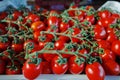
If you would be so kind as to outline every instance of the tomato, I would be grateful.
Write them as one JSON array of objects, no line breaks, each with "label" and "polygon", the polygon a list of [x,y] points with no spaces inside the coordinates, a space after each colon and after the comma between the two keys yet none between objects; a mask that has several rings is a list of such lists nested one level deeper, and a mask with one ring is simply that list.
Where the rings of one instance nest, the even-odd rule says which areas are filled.
[{"label": "tomato", "polygon": [[43,22],[41,21],[36,21],[37,22],[33,22],[31,25],[31,29],[33,29],[33,31],[41,31],[45,29],[45,26]]},{"label": "tomato", "polygon": [[79,74],[83,72],[84,68],[84,63],[80,63],[80,60],[75,58],[77,57],[75,56],[71,57],[70,56],[69,63],[69,71],[73,74]]},{"label": "tomato", "polygon": [[85,20],[89,21],[92,25],[93,24],[95,23],[95,19],[94,15],[87,15],[85,18]]},{"label": "tomato", "polygon": [[29,60],[27,60],[24,64],[22,70],[22,72],[25,78],[30,79],[34,79],[38,77],[42,72],[42,67],[41,63],[37,65],[34,63],[27,63],[31,61]]},{"label": "tomato", "polygon": [[4,60],[3,59],[2,60],[0,56],[0,74],[4,74],[5,73],[5,69],[7,68],[5,68],[6,64]]},{"label": "tomato", "polygon": [[0,42],[0,51],[6,50],[10,43],[9,42],[9,41],[5,42]]},{"label": "tomato", "polygon": [[111,43],[117,40],[117,37],[115,33],[113,32],[109,33],[109,34],[106,40]]},{"label": "tomato", "polygon": [[8,13],[7,15],[7,12],[0,12],[0,20],[3,20],[6,16],[7,18]]},{"label": "tomato", "polygon": [[56,54],[45,53],[44,52],[43,57],[46,61],[51,62],[54,57],[58,55]]},{"label": "tomato", "polygon": [[7,62],[11,61],[10,60],[9,57],[10,53],[6,51],[3,51],[3,55],[5,56],[2,56],[2,59]]},{"label": "tomato", "polygon": [[13,20],[16,20],[20,17],[22,17],[22,13],[18,11],[14,11],[12,15],[13,16]]},{"label": "tomato", "polygon": [[[77,10],[69,10],[68,13],[70,17],[74,17],[75,15],[75,11]],[[74,9],[78,7],[75,5],[70,6],[71,9]]]},{"label": "tomato", "polygon": [[2,35],[6,33],[7,32],[5,28],[7,27],[3,24],[0,24],[0,35]]},{"label": "tomato", "polygon": [[110,17],[108,18],[106,18],[98,20],[98,23],[97,24],[106,28],[110,26],[112,24],[116,23],[117,19],[116,21],[116,18]]},{"label": "tomato", "polygon": [[48,19],[48,25],[51,29],[52,26],[54,26],[58,27],[59,21],[59,19],[55,16],[50,16]]},{"label": "tomato", "polygon": [[103,61],[102,65],[104,69],[106,74],[109,75],[116,75],[120,74],[120,68],[119,64],[112,60],[106,60],[108,61]]},{"label": "tomato", "polygon": [[19,52],[23,51],[23,44],[21,43],[13,43],[11,47],[12,47],[12,48],[15,52]]},{"label": "tomato", "polygon": [[46,44],[46,42],[44,41],[39,41],[39,48],[40,50],[44,48]]},{"label": "tomato", "polygon": [[61,41],[68,42],[70,41],[70,38],[66,36],[59,36],[59,40]]},{"label": "tomato", "polygon": [[55,49],[60,50],[62,50],[65,46],[65,42],[60,40],[56,41],[54,45],[55,45]]},{"label": "tomato", "polygon": [[[52,63],[51,62],[52,70],[54,74],[64,74],[67,70],[68,69],[68,63],[66,61],[64,61],[64,59],[61,60],[59,56],[57,56],[53,58]],[[63,63],[61,63],[63,61]],[[60,62],[60,63],[59,63]]]},{"label": "tomato", "polygon": [[116,18],[120,18],[120,15],[118,13],[114,13],[113,12],[112,17]]},{"label": "tomato", "polygon": [[81,14],[79,15],[78,16],[78,20],[81,22],[84,20],[85,16]]},{"label": "tomato", "polygon": [[113,42],[112,45],[111,49],[116,55],[120,56],[120,40],[117,40]]},{"label": "tomato", "polygon": [[30,14],[32,15],[28,15],[27,20],[30,20],[33,24],[33,22],[40,21],[40,20],[39,16],[35,14]]},{"label": "tomato", "polygon": [[99,17],[102,18],[109,18],[111,16],[111,12],[108,10],[102,10],[104,11],[99,11],[98,14]]},{"label": "tomato", "polygon": [[94,38],[97,39],[106,39],[107,35],[105,28],[101,26],[97,25],[96,25],[94,29]]},{"label": "tomato", "polygon": [[[84,55],[88,54],[88,51],[85,49],[81,49],[80,51],[79,49],[79,54],[83,54]],[[86,59],[85,57],[81,56],[82,57]]]},{"label": "tomato", "polygon": [[36,42],[35,41],[30,39],[31,40],[26,40],[24,43],[24,50],[29,42],[30,43],[36,44]]},{"label": "tomato", "polygon": [[91,63],[93,64],[87,64],[85,70],[87,76],[89,80],[104,80],[105,78],[105,72],[103,68],[100,63],[96,62]]},{"label": "tomato", "polygon": [[42,70],[42,74],[51,74],[52,73],[50,65],[50,63],[46,61],[42,61],[44,62],[41,62],[43,69]]},{"label": "tomato", "polygon": [[6,70],[6,74],[9,75],[21,74],[21,69],[18,67],[14,68],[16,69],[8,68]]},{"label": "tomato", "polygon": [[39,36],[41,35],[40,32],[41,31],[36,31],[33,33],[34,39],[35,41],[39,41]]},{"label": "tomato", "polygon": [[111,47],[109,42],[105,40],[99,40],[98,42],[97,40],[98,46],[99,48],[108,49],[112,48]]},{"label": "tomato", "polygon": [[61,22],[59,28],[60,32],[66,32],[64,31],[68,30],[69,26],[70,27],[69,23],[63,22]]},{"label": "tomato", "polygon": [[103,51],[105,52],[104,53],[100,55],[102,59],[102,60],[106,61],[110,60],[114,60],[115,62],[116,58],[115,53],[114,54],[111,50],[107,49]]}]

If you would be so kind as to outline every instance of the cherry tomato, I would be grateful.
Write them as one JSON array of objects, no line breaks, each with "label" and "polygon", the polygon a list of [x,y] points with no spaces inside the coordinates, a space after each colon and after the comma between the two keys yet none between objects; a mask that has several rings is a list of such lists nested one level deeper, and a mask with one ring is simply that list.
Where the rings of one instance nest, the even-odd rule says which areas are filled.
[{"label": "cherry tomato", "polygon": [[59,19],[55,16],[50,16],[48,19],[48,25],[51,29],[52,26],[54,26],[58,27],[59,21]]},{"label": "cherry tomato", "polygon": [[85,71],[87,76],[89,80],[104,80],[105,78],[105,72],[103,68],[100,63],[96,62],[91,63],[93,64],[87,64],[86,67]]},{"label": "cherry tomato", "polygon": [[115,53],[114,54],[111,50],[107,49],[105,51],[104,49],[104,54],[102,54],[100,55],[102,59],[102,60],[106,61],[110,60],[110,59],[115,61],[116,58]]},{"label": "cherry tomato", "polygon": [[89,21],[92,25],[93,24],[95,23],[95,19],[94,15],[87,15],[85,18],[85,20]]},{"label": "cherry tomato", "polygon": [[74,56],[70,58],[69,61],[69,71],[73,74],[79,74],[83,72],[84,68],[84,63],[80,63],[80,60],[75,58],[77,57],[75,56]]},{"label": "cherry tomato", "polygon": [[9,40],[8,42],[0,42],[0,51],[6,50],[10,43],[9,44]]},{"label": "cherry tomato", "polygon": [[22,72],[25,78],[30,79],[34,79],[38,77],[42,72],[42,67],[41,63],[37,65],[34,63],[27,63],[31,61],[29,60],[27,60],[24,64],[22,70]]},{"label": "cherry tomato", "polygon": [[57,54],[53,54],[47,53],[49,54],[45,53],[44,52],[43,57],[46,61],[51,62],[54,57],[58,55]]},{"label": "cherry tomato", "polygon": [[4,74],[5,73],[5,69],[7,68],[5,68],[6,64],[4,60],[3,59],[2,60],[0,56],[0,74]]},{"label": "cherry tomato", "polygon": [[120,56],[120,41],[118,40],[117,40],[113,42],[112,45],[111,49],[116,55]]},{"label": "cherry tomato", "polygon": [[66,36],[59,36],[59,40],[61,41],[68,42],[70,41],[70,38]]},{"label": "cherry tomato", "polygon": [[34,39],[35,41],[39,41],[39,36],[41,35],[40,32],[41,31],[36,31],[33,33]]},{"label": "cherry tomato", "polygon": [[39,16],[35,14],[30,14],[32,15],[28,15],[27,20],[30,20],[33,24],[33,22],[40,21],[40,20]]},{"label": "cherry tomato", "polygon": [[112,60],[106,60],[108,61],[103,61],[102,65],[104,69],[106,74],[109,75],[116,75],[120,74],[120,68],[119,64]]},{"label": "cherry tomato", "polygon": [[22,17],[22,13],[18,11],[14,11],[12,15],[13,16],[13,20],[16,20],[20,17]]},{"label": "cherry tomato", "polygon": [[41,31],[45,29],[45,26],[43,22],[41,21],[35,21],[37,22],[33,22],[31,26],[31,29],[33,29],[33,31]]},{"label": "cherry tomato", "polygon": [[0,20],[3,20],[6,16],[7,18],[8,13],[7,15],[7,12],[0,12]]},{"label": "cherry tomato", "polygon": [[[54,74],[64,74],[67,70],[68,69],[68,63],[62,59],[62,60],[60,60],[60,57],[59,56],[57,56],[53,58],[52,63],[51,62],[52,70]],[[61,61],[63,60],[63,63],[61,63]],[[60,63],[59,63],[60,62]]]},{"label": "cherry tomato", "polygon": [[114,32],[113,32],[109,33],[109,34],[106,40],[107,41],[111,43],[117,40],[117,37]]},{"label": "cherry tomato", "polygon": [[31,40],[26,40],[24,43],[24,50],[29,42],[30,43],[36,44],[36,42],[34,40],[30,39]]},{"label": "cherry tomato", "polygon": [[109,42],[105,40],[99,40],[98,42],[97,40],[98,46],[99,47],[105,49],[110,49],[111,47]]},{"label": "cherry tomato", "polygon": [[94,38],[97,39],[106,39],[107,35],[105,28],[101,26],[97,25],[96,25],[94,29]]},{"label": "cherry tomato", "polygon": [[69,23],[63,22],[61,22],[59,28],[60,32],[66,32],[64,31],[68,30],[69,26],[70,27]]},{"label": "cherry tomato", "polygon": [[98,14],[99,17],[102,18],[109,18],[111,16],[111,12],[108,10],[102,10],[104,11],[99,11]]},{"label": "cherry tomato", "polygon": [[12,47],[12,48],[15,52],[19,52],[23,51],[23,44],[21,43],[15,43],[17,44],[13,43],[11,47]]},{"label": "cherry tomato", "polygon": [[42,74],[51,74],[52,73],[50,65],[50,63],[46,61],[42,61],[44,62],[41,62],[43,69],[42,70]]},{"label": "cherry tomato", "polygon": [[55,42],[55,49],[60,50],[62,50],[65,46],[65,42],[60,40],[59,40]]}]

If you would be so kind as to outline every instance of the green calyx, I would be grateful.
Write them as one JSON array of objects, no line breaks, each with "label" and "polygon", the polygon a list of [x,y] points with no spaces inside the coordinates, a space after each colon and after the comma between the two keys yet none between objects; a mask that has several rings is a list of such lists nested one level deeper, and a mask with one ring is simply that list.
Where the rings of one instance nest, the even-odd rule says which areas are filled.
[{"label": "green calyx", "polygon": [[85,59],[81,57],[80,58],[76,57],[75,62],[79,65],[80,65],[85,62]]},{"label": "green calyx", "polygon": [[60,64],[58,65],[66,64],[67,63],[67,59],[66,58],[62,58],[58,57],[60,58],[56,61]]}]

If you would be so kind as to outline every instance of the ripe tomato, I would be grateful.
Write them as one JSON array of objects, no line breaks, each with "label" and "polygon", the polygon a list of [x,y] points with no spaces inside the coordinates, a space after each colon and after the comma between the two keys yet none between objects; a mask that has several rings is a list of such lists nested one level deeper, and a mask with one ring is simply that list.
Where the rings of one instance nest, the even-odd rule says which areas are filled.
[{"label": "ripe tomato", "polygon": [[6,52],[8,51],[3,51],[3,55],[5,56],[2,56],[2,59],[7,62],[9,62],[11,60],[9,59],[10,53]]},{"label": "ripe tomato", "polygon": [[6,74],[9,75],[21,74],[21,70],[19,66],[18,68],[17,65],[15,69],[13,68],[7,68],[6,70]]},{"label": "ripe tomato", "polygon": [[89,80],[104,80],[105,78],[105,72],[103,68],[100,63],[96,62],[91,63],[93,64],[87,64],[86,67],[85,71],[87,76]]},{"label": "ripe tomato", "polygon": [[34,79],[38,77],[42,72],[42,67],[41,63],[38,65],[37,65],[34,63],[30,63],[29,64],[30,60],[27,60],[24,64],[22,70],[22,72],[25,78],[30,79]]},{"label": "ripe tomato", "polygon": [[48,25],[51,29],[52,26],[54,26],[58,27],[59,21],[59,19],[55,16],[50,16],[48,19]]},{"label": "ripe tomato", "polygon": [[21,43],[13,43],[11,46],[14,51],[19,53],[19,52],[23,51],[23,44]]},{"label": "ripe tomato", "polygon": [[69,26],[70,27],[69,23],[63,22],[61,22],[59,28],[60,32],[66,32],[64,31],[68,30]]},{"label": "ripe tomato", "polygon": [[6,50],[10,43],[9,42],[9,41],[5,42],[0,42],[0,51],[2,51]]},{"label": "ripe tomato", "polygon": [[111,49],[116,55],[120,56],[120,40],[117,40],[113,42],[112,45]]},{"label": "ripe tomato", "polygon": [[[79,54],[85,54],[83,55],[88,54],[88,51],[85,49],[81,49],[80,51],[79,49]],[[87,58],[82,56],[80,57],[83,57],[85,59]]]},{"label": "ripe tomato", "polygon": [[12,15],[13,16],[13,20],[16,20],[20,17],[22,17],[22,13],[18,11],[14,11]]},{"label": "ripe tomato", "polygon": [[87,15],[85,18],[85,20],[89,21],[92,25],[93,24],[95,23],[95,19],[94,15]]},{"label": "ripe tomato", "polygon": [[3,59],[2,60],[0,56],[0,74],[4,74],[5,73],[5,69],[7,68],[5,68],[6,64],[4,60]]},{"label": "ripe tomato", "polygon": [[26,40],[23,45],[24,45],[24,49],[25,49],[28,43],[38,44],[33,40],[31,39],[28,40]]},{"label": "ripe tomato", "polygon": [[104,49],[104,54],[102,54],[100,55],[102,59],[102,60],[106,61],[110,60],[110,59],[115,61],[116,58],[115,53],[114,54],[111,50],[107,49],[105,51]]},{"label": "ripe tomato", "polygon": [[80,60],[75,57],[77,56],[72,56],[74,57],[70,57],[69,62],[69,71],[73,74],[79,74],[83,72],[84,68],[84,63],[80,63]]},{"label": "ripe tomato", "polygon": [[41,35],[40,32],[41,31],[36,31],[33,33],[34,39],[35,41],[39,41],[39,36]]},{"label": "ripe tomato", "polygon": [[94,29],[94,38],[97,39],[106,39],[107,35],[105,28],[101,26],[97,25],[96,25]]},{"label": "ripe tomato", "polygon": [[104,61],[104,59],[102,65],[104,69],[106,74],[109,75],[116,75],[120,74],[120,68],[119,64],[112,60],[110,60]]},{"label": "ripe tomato", "polygon": [[43,57],[46,61],[51,62],[54,57],[58,55],[57,54],[53,54],[47,53],[49,54],[45,53],[44,52]]},{"label": "ripe tomato", "polygon": [[108,10],[102,10],[104,11],[99,11],[98,14],[99,17],[102,18],[109,18],[111,16],[111,12]]},{"label": "ripe tomato", "polygon": [[7,32],[5,28],[7,27],[3,24],[0,24],[0,35],[2,35],[6,33]]},{"label": "ripe tomato", "polygon": [[112,17],[116,18],[120,18],[120,15],[118,13],[114,13],[113,12]]},{"label": "ripe tomato", "polygon": [[29,16],[28,14],[27,20],[30,20],[33,24],[33,22],[40,21],[40,19],[38,15],[34,14],[30,14]]},{"label": "ripe tomato", "polygon": [[6,16],[7,18],[8,13],[6,12],[0,12],[0,20],[3,20]]},{"label": "ripe tomato", "polygon": [[[51,64],[53,73],[56,74],[63,74],[67,71],[68,67],[68,63],[62,59],[62,61],[59,56],[55,56],[57,57],[54,57]],[[62,62],[64,63],[61,63]]]},{"label": "ripe tomato", "polygon": [[41,31],[45,29],[45,26],[43,22],[41,21],[36,21],[37,22],[33,22],[31,25],[31,29],[33,29],[33,31]]},{"label": "ripe tomato", "polygon": [[62,50],[65,46],[65,42],[60,40],[57,40],[55,43],[55,49],[60,50]]},{"label": "ripe tomato", "polygon": [[51,74],[52,73],[50,65],[50,63],[46,61],[42,61],[44,62],[41,62],[43,69],[42,70],[42,74]]},{"label": "ripe tomato", "polygon": [[109,42],[105,40],[99,40],[98,42],[97,40],[98,46],[99,47],[105,49],[110,49],[111,47]]},{"label": "ripe tomato", "polygon": [[70,41],[70,38],[66,36],[59,36],[59,40],[61,41],[68,42]]},{"label": "ripe tomato", "polygon": [[108,35],[107,39],[105,40],[111,43],[117,40],[117,37],[114,32],[110,32]]}]

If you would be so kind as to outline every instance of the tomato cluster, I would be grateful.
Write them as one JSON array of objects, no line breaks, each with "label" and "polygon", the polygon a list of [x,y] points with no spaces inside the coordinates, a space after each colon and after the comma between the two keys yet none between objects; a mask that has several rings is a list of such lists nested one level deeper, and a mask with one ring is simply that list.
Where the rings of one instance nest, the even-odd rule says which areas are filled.
[{"label": "tomato cluster", "polygon": [[59,74],[57,75],[64,74],[86,74],[89,79],[90,80],[103,80],[105,79],[105,75],[119,75],[120,73],[120,61],[119,63],[120,57],[120,14],[118,13],[113,13],[111,10],[105,9],[98,11],[97,11],[91,6],[86,6],[78,7],[74,5],[73,5],[69,7],[69,8],[62,12],[53,10],[49,11],[38,6],[37,7],[35,6],[31,11],[23,6],[22,9],[17,10],[12,8],[0,13],[0,74],[5,74],[9,75],[14,74],[22,74],[28,79],[33,79],[37,78],[40,74]]}]

